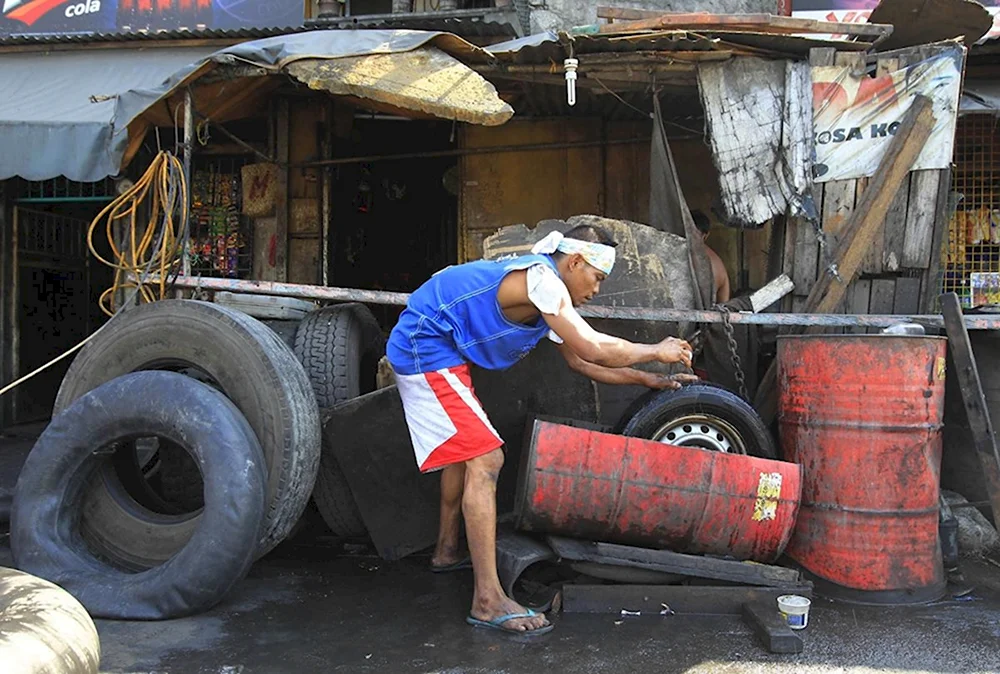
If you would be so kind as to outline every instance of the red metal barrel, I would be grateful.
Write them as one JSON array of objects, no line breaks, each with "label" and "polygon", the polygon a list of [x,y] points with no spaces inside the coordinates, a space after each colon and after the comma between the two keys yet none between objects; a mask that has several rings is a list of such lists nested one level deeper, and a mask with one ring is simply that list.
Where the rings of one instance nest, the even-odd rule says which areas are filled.
[{"label": "red metal barrel", "polygon": [[804,477],[801,512],[787,554],[817,580],[817,591],[828,596],[866,603],[892,604],[930,602],[942,596],[945,586],[938,534],[941,433],[943,422],[946,339],[933,337],[874,335],[783,337],[778,343],[779,421],[784,459],[802,464]]},{"label": "red metal barrel", "polygon": [[782,553],[791,535],[797,513],[801,487],[801,468],[797,464],[671,445],[538,421],[534,422],[532,440],[523,453],[517,496],[517,526],[523,530],[694,553],[724,555],[764,562],[771,562]]}]

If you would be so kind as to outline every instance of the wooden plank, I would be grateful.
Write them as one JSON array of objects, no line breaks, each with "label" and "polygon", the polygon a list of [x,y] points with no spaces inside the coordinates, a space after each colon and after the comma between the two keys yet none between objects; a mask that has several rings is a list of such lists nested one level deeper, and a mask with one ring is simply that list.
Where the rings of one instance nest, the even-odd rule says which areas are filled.
[{"label": "wooden plank", "polygon": [[753,313],[758,313],[768,308],[790,293],[794,290],[794,284],[788,276],[783,274],[752,294],[750,298]]},{"label": "wooden plank", "polygon": [[[947,335],[955,367],[954,375],[958,378],[971,436],[983,470],[983,475],[995,520],[1000,520],[1000,457],[975,357],[964,322],[959,297],[954,293],[946,293],[940,297]],[[941,364],[935,370],[940,373]]]},{"label": "wooden plank", "polygon": [[949,206],[952,176],[952,168],[943,169],[939,184],[939,188],[931,249],[930,262],[922,280],[921,289],[920,311],[934,311],[942,283],[939,277],[942,262],[943,244],[947,239],[947,235],[950,224],[950,215]]},{"label": "wooden plank", "polygon": [[895,300],[895,289],[896,279],[876,279],[872,281],[869,309],[871,313],[884,315],[893,313],[893,308]]},{"label": "wooden plank", "polygon": [[601,26],[600,33],[618,33],[648,30],[691,30],[710,31],[714,29],[731,31],[744,30],[774,34],[787,34],[810,33],[847,35],[862,37],[881,37],[892,33],[892,26],[879,24],[863,24],[831,22],[766,14],[665,13],[661,11],[603,7],[598,7],[598,18],[614,19],[621,22]]},{"label": "wooden plank", "polygon": [[268,257],[273,260],[275,269],[275,281],[284,282],[288,277],[287,255],[288,251],[290,174],[288,166],[289,156],[290,112],[288,99],[282,98],[276,103],[275,126],[275,157],[279,165],[275,203],[275,228],[273,254]]},{"label": "wooden plank", "polygon": [[[857,179],[830,181],[823,184],[823,205],[821,213],[822,228],[826,237],[827,249],[831,254],[838,246],[842,227],[854,209],[857,189]],[[842,52],[835,55],[834,64],[860,71],[865,65],[865,58],[864,54]],[[823,262],[821,253],[820,266]]]},{"label": "wooden plank", "polygon": [[772,653],[790,654],[803,652],[803,641],[800,635],[790,628],[787,621],[778,609],[775,601],[746,603],[743,607],[743,615],[745,623],[751,628],[765,649]]},{"label": "wooden plank", "polygon": [[[870,268],[865,268],[866,273],[879,274],[886,272],[893,273],[899,270],[901,265],[906,225],[906,213],[910,188],[909,178],[903,184],[895,195],[886,213],[884,229],[881,244],[882,253],[881,258]],[[906,67],[910,62],[910,56],[906,54],[898,54],[892,57],[883,57],[879,59],[877,69],[881,67],[887,73]],[[877,242],[873,248],[879,245]]]},{"label": "wooden plank", "polygon": [[[851,314],[868,314],[870,309],[871,281],[867,279],[857,279],[851,285],[848,290],[847,312]],[[847,331],[852,334],[864,334],[868,331],[862,327],[853,327]]]},{"label": "wooden plank", "polygon": [[275,256],[277,241],[277,217],[262,217],[254,219],[252,227],[253,235],[253,245],[252,278],[258,281],[271,282],[279,280]]},{"label": "wooden plank", "polygon": [[925,269],[929,267],[934,231],[934,227],[938,211],[937,201],[942,170],[920,170],[913,173],[907,210],[901,266],[905,268],[918,268]]},{"label": "wooden plank", "polygon": [[901,277],[895,280],[895,289],[892,313],[904,315],[911,315],[919,312],[920,298],[921,279],[914,277]]},{"label": "wooden plank", "polygon": [[755,602],[776,602],[778,596],[785,594],[795,594],[812,598],[812,583],[802,583],[775,588],[738,586],[656,585],[600,585],[568,584],[563,587],[562,607],[563,613],[583,613],[621,615],[622,610],[638,612],[642,615],[661,615],[665,609],[674,615],[742,615],[744,604]]},{"label": "wooden plank", "polygon": [[[842,281],[837,280],[829,274],[823,274],[814,285],[806,302],[806,311],[813,313],[830,313],[839,306],[845,295],[847,284],[852,282],[860,267],[865,254],[876,235],[880,234],[884,211],[921,150],[934,125],[934,117],[931,102],[927,97],[918,96],[904,118],[888,148],[877,171],[844,228],[841,242],[834,256]],[[755,400],[755,407],[766,424],[771,424],[777,413],[777,363],[772,363],[762,379]],[[815,328],[805,331],[815,333]]]},{"label": "wooden plank", "polygon": [[697,555],[682,554],[665,550],[655,550],[614,544],[590,542],[551,536],[547,540],[559,556],[566,559],[648,570],[753,585],[774,586],[798,583],[801,577],[796,570],[763,564],[741,562]]},{"label": "wooden plank", "polygon": [[883,214],[925,143],[935,123],[931,102],[927,97],[919,96],[905,116],[878,169],[844,229],[842,240],[835,257],[843,283],[839,282],[828,274],[822,275],[811,291],[808,303],[811,312],[825,313],[833,310],[842,300],[846,286],[854,277],[860,267],[865,254],[877,234],[881,234],[881,226],[884,221]]},{"label": "wooden plank", "polygon": [[[885,235],[876,237],[870,250],[863,263],[861,273],[866,274],[880,274],[883,270],[883,255],[885,248]],[[878,59],[876,66],[876,78],[885,77],[899,69],[899,58],[883,57]],[[862,195],[869,181],[869,178],[858,179],[857,199]],[[888,232],[891,224],[887,221],[884,227],[884,232]]]}]

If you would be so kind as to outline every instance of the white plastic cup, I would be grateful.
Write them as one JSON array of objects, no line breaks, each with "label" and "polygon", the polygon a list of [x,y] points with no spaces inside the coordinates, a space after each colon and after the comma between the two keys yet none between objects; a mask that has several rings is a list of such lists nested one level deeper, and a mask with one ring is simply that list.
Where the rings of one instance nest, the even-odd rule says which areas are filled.
[{"label": "white plastic cup", "polygon": [[808,598],[796,595],[782,595],[777,598],[778,608],[786,620],[791,629],[804,629],[808,623],[808,616],[811,602]]}]

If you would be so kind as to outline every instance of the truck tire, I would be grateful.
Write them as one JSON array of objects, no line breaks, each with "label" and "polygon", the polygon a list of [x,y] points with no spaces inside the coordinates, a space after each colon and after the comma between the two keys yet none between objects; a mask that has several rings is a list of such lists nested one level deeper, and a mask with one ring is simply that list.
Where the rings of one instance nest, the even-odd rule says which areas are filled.
[{"label": "truck tire", "polygon": [[[60,585],[80,601],[92,616],[109,619],[158,620],[187,616],[214,607],[249,570],[258,547],[266,507],[267,476],[263,451],[248,421],[228,398],[208,385],[174,372],[138,372],[121,376],[85,394],[55,417],[40,437],[19,476],[12,513],[11,550],[18,567]],[[147,435],[169,439],[194,455],[205,479],[205,507],[194,519],[198,525],[181,548],[165,563],[137,573],[129,573],[98,558],[81,535],[79,513],[101,465],[110,463],[108,448],[126,438]],[[128,495],[117,494],[124,510],[130,508]]]},{"label": "truck tire", "polygon": [[[295,339],[295,352],[302,363],[312,385],[319,407],[325,409],[373,390],[379,361],[384,352],[384,342],[376,320],[367,308],[359,304],[345,304],[328,307],[308,314],[299,325]],[[366,528],[344,475],[333,450],[336,439],[323,432],[319,472],[313,494],[314,503],[332,532],[340,537],[358,537],[366,534]]]},{"label": "truck tire", "polygon": [[100,660],[100,641],[95,625],[83,606],[66,591],[47,581],[13,569],[0,568],[0,658],[6,674],[98,674]]},{"label": "truck tire", "polygon": [[[241,312],[214,304],[189,300],[163,300],[124,311],[77,355],[62,383],[54,407],[56,414],[87,392],[119,376],[141,370],[174,370],[202,380],[223,392],[247,418],[263,448],[268,475],[267,508],[256,556],[263,556],[285,538],[301,514],[312,490],[319,462],[320,436],[318,409],[307,377],[294,355],[268,327]],[[194,531],[198,512],[192,510],[180,515],[152,511],[136,502],[111,497],[131,480],[105,467],[83,505],[82,534],[101,555],[130,569],[150,568],[164,562],[181,549]]]},{"label": "truck tire", "polygon": [[761,419],[749,404],[736,395],[723,388],[704,383],[697,383],[675,390],[653,391],[639,398],[624,415],[616,430],[619,434],[659,441],[675,445],[698,447],[715,451],[746,454],[758,457],[774,459],[778,458],[773,438]]}]

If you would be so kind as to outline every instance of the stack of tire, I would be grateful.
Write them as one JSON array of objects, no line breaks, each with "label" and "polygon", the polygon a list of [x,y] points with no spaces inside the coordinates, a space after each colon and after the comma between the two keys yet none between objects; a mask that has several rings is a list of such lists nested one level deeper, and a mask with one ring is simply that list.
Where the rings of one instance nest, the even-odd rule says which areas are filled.
[{"label": "stack of tire", "polygon": [[[34,447],[18,479],[11,522],[11,548],[19,568],[64,587],[96,617],[124,619],[163,619],[198,613],[216,604],[248,571],[251,564],[284,540],[302,515],[320,472],[321,437],[319,403],[326,406],[361,392],[361,355],[368,344],[380,344],[377,324],[364,307],[347,305],[313,312],[297,326],[291,347],[266,325],[238,311],[202,301],[169,300],[132,308],[114,320],[77,355],[58,393],[53,420]],[[342,475],[332,456],[324,464],[316,501],[321,511],[350,534],[365,533]]]}]

